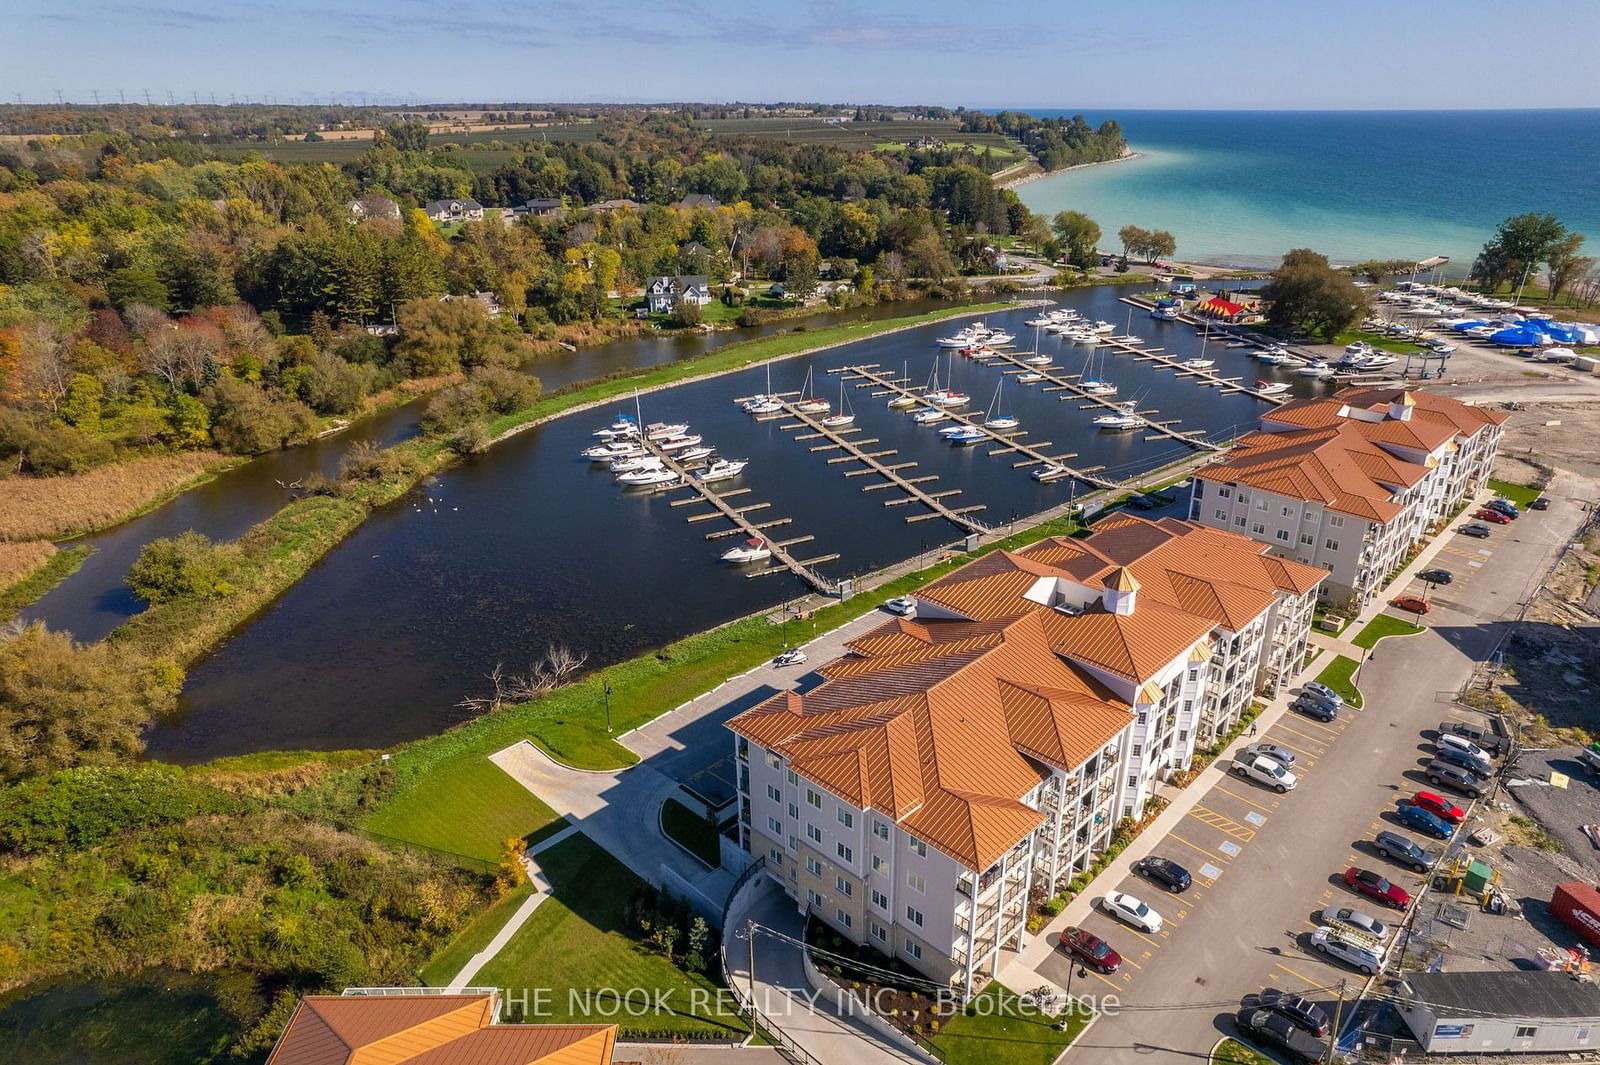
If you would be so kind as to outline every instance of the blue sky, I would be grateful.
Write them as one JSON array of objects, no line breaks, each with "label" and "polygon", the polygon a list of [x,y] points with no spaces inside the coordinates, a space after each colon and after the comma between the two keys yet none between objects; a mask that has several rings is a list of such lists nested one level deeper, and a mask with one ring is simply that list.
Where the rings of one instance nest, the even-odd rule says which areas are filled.
[{"label": "blue sky", "polygon": [[[216,95],[217,99],[380,98],[437,101],[651,101],[804,100],[1091,108],[1429,108],[1600,106],[1600,78],[1578,42],[1600,40],[1600,5],[1589,0],[1529,0],[1514,6],[1480,0],[1294,0],[1238,6],[1152,0],[1140,3],[931,0],[712,2],[700,0],[560,0],[519,4],[481,0],[152,0],[148,2],[0,0],[8,31],[0,48],[0,90],[5,98],[107,100]],[[1515,45],[1520,25],[1533,44]]]}]

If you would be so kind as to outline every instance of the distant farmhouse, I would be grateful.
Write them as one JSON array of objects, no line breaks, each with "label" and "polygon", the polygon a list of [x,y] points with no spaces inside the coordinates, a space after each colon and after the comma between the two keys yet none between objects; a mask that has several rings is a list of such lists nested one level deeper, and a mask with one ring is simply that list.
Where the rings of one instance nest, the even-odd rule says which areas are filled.
[{"label": "distant farmhouse", "polygon": [[641,206],[638,202],[625,198],[623,199],[611,199],[600,201],[589,206],[591,210],[601,213],[609,213],[624,210],[638,210]]},{"label": "distant farmhouse", "polygon": [[431,201],[425,205],[424,210],[428,218],[436,222],[445,223],[480,221],[484,219],[484,207],[473,199],[451,199]]},{"label": "distant farmhouse", "polygon": [[941,148],[945,146],[944,141],[937,137],[928,134],[907,140],[907,147],[912,150]]},{"label": "distant farmhouse", "polygon": [[397,202],[385,196],[374,194],[370,194],[348,201],[345,206],[353,221],[359,222],[371,219],[382,219],[398,221],[402,218],[401,208]]},{"label": "distant farmhouse", "polygon": [[716,209],[722,206],[721,202],[715,198],[706,194],[690,193],[672,206],[681,209],[695,209],[699,208]]},{"label": "distant farmhouse", "polygon": [[647,281],[645,291],[647,308],[650,313],[670,313],[681,299],[702,306],[709,304],[712,300],[708,278],[704,275],[651,276]]}]

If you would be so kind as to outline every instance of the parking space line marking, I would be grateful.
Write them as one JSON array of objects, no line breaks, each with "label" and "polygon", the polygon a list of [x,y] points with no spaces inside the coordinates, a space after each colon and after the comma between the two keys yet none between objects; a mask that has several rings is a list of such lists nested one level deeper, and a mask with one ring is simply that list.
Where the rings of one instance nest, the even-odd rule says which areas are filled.
[{"label": "parking space line marking", "polygon": [[1296,729],[1291,727],[1281,720],[1273,727],[1283,729],[1300,738],[1310,744],[1316,744],[1324,749],[1313,753],[1320,755],[1326,752],[1327,741],[1323,738],[1300,732]]},{"label": "parking space line marking", "polygon": [[1249,842],[1254,838],[1255,830],[1227,816],[1197,804],[1187,815],[1243,842]]},{"label": "parking space line marking", "polygon": [[1168,832],[1168,838],[1175,840],[1210,858],[1215,858],[1219,856],[1211,849],[1204,848],[1189,841],[1178,835],[1174,832]]},{"label": "parking space line marking", "polygon": [[1130,926],[1123,924],[1123,930],[1132,934],[1154,947],[1158,947],[1161,945],[1142,932]]},{"label": "parking space line marking", "polygon": [[1104,982],[1115,991],[1120,992],[1126,989],[1125,988],[1111,981],[1107,977],[1100,973],[1091,969],[1087,970],[1089,974],[1096,977]]},{"label": "parking space line marking", "polygon": [[1337,739],[1338,733],[1341,732],[1347,723],[1347,721],[1340,725],[1338,729],[1331,728],[1318,722],[1306,720],[1296,722],[1304,726],[1315,728],[1324,732],[1328,733],[1331,739]]},{"label": "parking space line marking", "polygon": [[1314,989],[1326,986],[1325,982],[1320,982],[1280,963],[1274,962],[1275,966],[1283,970],[1304,983],[1307,989]]},{"label": "parking space line marking", "polygon": [[[1303,744],[1297,744],[1268,734],[1271,741],[1307,757],[1307,765],[1314,765],[1314,758],[1320,756],[1321,752],[1306,750],[1312,743],[1308,738],[1303,738]],[[1296,769],[1300,768],[1297,764]]]},{"label": "parking space line marking", "polygon": [[1265,813],[1270,813],[1275,812],[1273,808],[1263,805],[1248,797],[1241,795],[1226,788],[1220,783],[1214,785],[1214,789],[1234,798]]}]

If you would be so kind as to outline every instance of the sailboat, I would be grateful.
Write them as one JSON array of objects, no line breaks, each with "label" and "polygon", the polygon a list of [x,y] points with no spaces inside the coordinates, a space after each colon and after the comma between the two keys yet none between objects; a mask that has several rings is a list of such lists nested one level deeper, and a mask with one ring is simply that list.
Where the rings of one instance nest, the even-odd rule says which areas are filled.
[{"label": "sailboat", "polygon": [[[913,395],[901,393],[896,395],[888,401],[887,408],[893,410],[902,410],[914,407],[919,403],[918,399]],[[905,361],[900,379],[903,383],[908,381],[908,369],[909,363]]]},{"label": "sailboat", "polygon": [[771,367],[770,361],[766,366],[766,391],[759,395],[750,397],[741,405],[744,411],[753,415],[776,413],[782,410],[782,400],[772,392]]},{"label": "sailboat", "polygon": [[992,430],[1013,430],[1019,427],[1020,423],[1018,418],[1013,415],[998,413],[1003,385],[1003,378],[997,385],[994,396],[984,418],[983,424],[985,428]]},{"label": "sailboat", "polygon": [[1086,360],[1084,376],[1080,378],[1078,385],[1079,389],[1086,394],[1093,396],[1115,395],[1118,390],[1116,385],[1099,379],[1095,374],[1095,363],[1096,353],[1092,348]]},{"label": "sailboat", "polygon": [[[951,389],[947,386],[943,388],[938,387],[937,370],[937,361],[935,360],[932,379],[933,388],[925,393],[921,399],[925,402],[940,407],[950,407],[963,405],[968,402],[969,398],[966,394]],[[953,364],[949,376],[953,378]]]},{"label": "sailboat", "polygon": [[813,368],[808,368],[800,399],[793,404],[793,408],[796,412],[807,414],[824,413],[830,410],[831,405],[826,400],[815,396],[812,390]]},{"label": "sailboat", "polygon": [[839,413],[823,418],[818,423],[824,427],[833,428],[847,426],[855,422],[855,415],[849,408],[845,398],[843,377],[841,375],[840,384]]}]

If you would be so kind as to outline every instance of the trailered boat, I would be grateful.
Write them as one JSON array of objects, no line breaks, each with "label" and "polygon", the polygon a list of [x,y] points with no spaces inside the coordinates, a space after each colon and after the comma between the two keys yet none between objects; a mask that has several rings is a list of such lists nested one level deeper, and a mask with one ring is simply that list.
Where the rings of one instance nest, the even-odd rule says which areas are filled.
[{"label": "trailered boat", "polygon": [[695,474],[695,479],[703,484],[730,479],[738,476],[748,464],[748,460],[741,460],[719,459]]},{"label": "trailered boat", "polygon": [[759,537],[750,537],[737,546],[724,552],[720,557],[722,561],[739,564],[760,561],[771,557],[771,550],[766,540]]}]

